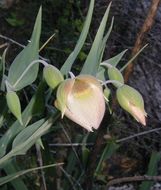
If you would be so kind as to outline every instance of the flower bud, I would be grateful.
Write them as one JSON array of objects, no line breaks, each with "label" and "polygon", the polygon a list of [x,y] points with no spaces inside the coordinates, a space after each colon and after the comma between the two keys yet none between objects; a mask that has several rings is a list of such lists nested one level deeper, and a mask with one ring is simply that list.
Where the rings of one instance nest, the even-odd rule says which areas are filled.
[{"label": "flower bud", "polygon": [[57,92],[57,98],[55,104],[55,105],[62,113],[62,117],[64,115],[89,131],[93,131],[93,129],[91,128],[97,129],[99,126],[103,118],[105,111],[105,102],[102,87],[98,81],[97,80],[97,79],[92,76],[88,75],[80,75],[72,79],[68,79],[62,82],[59,86]]},{"label": "flower bud", "polygon": [[118,87],[116,94],[117,92],[117,99],[121,107],[131,114],[135,119],[143,125],[145,126],[146,124],[146,120],[145,118],[147,115],[144,109],[144,103],[143,99],[141,95],[138,91],[131,87],[127,85],[124,85],[119,88]]},{"label": "flower bud", "polygon": [[[121,73],[117,68],[112,66],[112,68],[111,66],[108,70],[108,75],[110,80],[114,80],[119,82],[123,84],[124,84],[124,79]],[[120,88],[120,85],[116,83],[113,83],[114,86],[118,88],[119,86]]]},{"label": "flower bud", "polygon": [[57,68],[52,65],[48,65],[44,67],[43,71],[43,75],[49,87],[52,87],[50,88],[55,89],[59,84],[59,83],[63,81],[64,79],[61,73]]},{"label": "flower bud", "polygon": [[15,92],[11,91],[10,91],[8,92],[7,92],[6,96],[7,104],[9,108],[9,109],[14,116],[18,119],[21,125],[23,125],[22,121],[21,112],[21,107],[20,103],[19,98]]},{"label": "flower bud", "polygon": [[104,92],[103,90],[105,100],[108,102],[109,102],[109,97],[111,92],[109,88],[107,87],[105,87]]}]

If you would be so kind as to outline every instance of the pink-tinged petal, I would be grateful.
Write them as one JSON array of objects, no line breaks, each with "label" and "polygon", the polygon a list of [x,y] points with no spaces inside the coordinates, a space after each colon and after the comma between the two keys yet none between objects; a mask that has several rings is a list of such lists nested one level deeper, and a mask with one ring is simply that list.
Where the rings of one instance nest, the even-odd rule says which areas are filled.
[{"label": "pink-tinged petal", "polygon": [[127,85],[124,85],[117,89],[117,99],[121,107],[131,114],[136,120],[145,126],[146,124],[146,117],[147,115],[144,109],[144,103],[143,99],[141,95],[138,91],[131,87]]},{"label": "pink-tinged petal", "polygon": [[76,80],[79,80],[85,83],[91,85],[89,86],[93,86],[98,87],[101,91],[102,89],[102,87],[99,82],[96,78],[90,75],[80,75],[76,77]]},{"label": "pink-tinged petal", "polygon": [[131,112],[134,118],[143,125],[146,126],[146,113],[144,111],[137,107],[133,105],[131,105]]},{"label": "pink-tinged petal", "polygon": [[65,115],[69,118],[83,127],[89,131],[92,131],[92,128],[96,129],[99,127],[104,115],[105,111],[105,101],[104,99],[102,90],[101,90],[93,85],[94,84],[90,85],[85,83],[81,81],[78,81],[76,80],[74,85],[72,91],[68,97],[67,104],[67,108],[69,109],[66,109]]},{"label": "pink-tinged petal", "polygon": [[55,104],[55,105],[61,112],[62,118],[63,118],[66,108],[68,95],[70,94],[75,81],[74,79],[68,79],[64,81],[63,81],[58,88],[57,93],[57,98],[54,104]]}]

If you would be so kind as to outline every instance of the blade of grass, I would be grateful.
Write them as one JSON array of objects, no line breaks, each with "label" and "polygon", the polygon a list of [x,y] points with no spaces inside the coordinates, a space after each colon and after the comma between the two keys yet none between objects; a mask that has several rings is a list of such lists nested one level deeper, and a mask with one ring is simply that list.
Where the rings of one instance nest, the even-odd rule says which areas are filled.
[{"label": "blade of grass", "polygon": [[102,154],[96,169],[95,172],[95,176],[99,175],[100,169],[101,171],[102,162],[107,159],[111,157],[119,147],[118,143],[117,145],[116,142],[112,141],[111,141],[109,142],[108,142]]},{"label": "blade of grass", "polygon": [[72,66],[80,51],[83,46],[85,41],[88,34],[89,29],[92,17],[94,5],[95,0],[91,0],[87,16],[85,22],[83,29],[81,33],[78,41],[74,50],[69,56],[65,62],[61,69],[61,72],[65,75],[67,75],[69,71],[70,71]]},{"label": "blade of grass", "polygon": [[101,55],[100,49],[102,42],[105,29],[109,13],[111,5],[111,3],[110,3],[104,15],[100,25],[99,27],[96,35],[92,46],[90,51],[84,64],[82,69],[81,74],[90,74],[95,76],[98,70],[100,58],[100,53]]},{"label": "blade of grass", "polygon": [[13,174],[7,175],[9,176],[1,177],[0,180],[0,185],[6,184],[7,183],[11,181],[17,179],[15,178],[21,177],[21,176],[36,170],[44,169],[52,167],[59,166],[63,165],[65,163],[58,163],[56,164],[52,164],[40,167],[37,167],[25,170],[20,171]]},{"label": "blade of grass", "polygon": [[128,62],[120,69],[121,73],[131,62],[135,61],[133,60],[137,58],[136,57],[149,45],[147,44],[141,48]]},{"label": "blade of grass", "polygon": [[[151,176],[155,176],[157,173],[158,168],[157,166],[159,162],[161,159],[161,153],[159,152],[152,152],[150,160],[148,167],[148,170],[146,175]],[[155,182],[145,181],[143,182],[142,182],[139,188],[139,190],[150,190],[151,187],[154,183]]]},{"label": "blade of grass", "polygon": [[[10,127],[5,134],[1,137],[0,142],[0,157],[4,156],[5,153],[8,145],[12,140],[29,122],[32,118],[34,116],[41,112],[43,112],[44,108],[43,110],[44,105],[40,104],[43,102],[44,97],[44,93],[45,83],[43,82],[41,82],[39,86],[35,95],[33,96],[28,105],[23,112],[22,115],[23,122],[25,126],[22,127],[17,120],[11,127],[10,125]],[[39,103],[38,100],[41,100]]]},{"label": "blade of grass", "polygon": [[[28,190],[28,189],[21,178],[20,180],[18,177],[13,181],[11,181],[11,183],[15,190]],[[17,172],[17,170],[16,166],[17,166],[16,162],[12,163],[14,162],[8,162],[8,163],[4,168],[5,171],[7,175],[8,176],[12,175],[12,174]],[[6,176],[4,180],[3,176],[2,178],[0,178],[0,186],[2,185],[6,183],[5,180],[6,182]],[[4,183],[2,184],[1,183],[2,181]],[[8,179],[10,179],[9,177]]]}]

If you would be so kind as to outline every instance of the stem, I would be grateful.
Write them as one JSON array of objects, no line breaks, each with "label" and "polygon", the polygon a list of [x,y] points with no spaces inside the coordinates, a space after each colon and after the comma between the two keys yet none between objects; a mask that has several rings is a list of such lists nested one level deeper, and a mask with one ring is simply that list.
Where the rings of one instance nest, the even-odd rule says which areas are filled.
[{"label": "stem", "polygon": [[7,80],[5,80],[5,81],[7,92],[9,92],[13,91],[13,88]]},{"label": "stem", "polygon": [[140,176],[126,177],[114,179],[108,182],[105,189],[106,189],[110,186],[122,183],[132,182],[143,181],[156,181],[154,182],[159,181],[161,181],[161,176],[151,176],[143,175],[145,176]]},{"label": "stem", "polygon": [[114,67],[112,65],[106,62],[103,62],[99,65],[102,66],[106,66],[108,69]]},{"label": "stem", "polygon": [[[3,166],[4,163],[11,158],[12,158],[13,154],[12,156],[12,152],[9,153],[4,156],[5,157],[0,158],[0,168],[4,167]],[[2,164],[2,167],[1,166]]]},{"label": "stem", "polygon": [[47,190],[47,187],[45,177],[44,172],[42,168],[43,166],[43,162],[41,150],[40,144],[36,143],[36,150],[38,159],[38,163],[40,168],[41,175],[43,186],[44,188],[42,189]]},{"label": "stem", "polygon": [[32,61],[24,71],[19,78],[12,87],[15,88],[16,86],[22,79],[32,66],[37,63],[41,63],[45,66],[46,66],[49,64],[43,60],[35,60],[33,61]]},{"label": "stem", "polygon": [[112,83],[113,85],[113,83],[118,85],[120,88],[123,84],[124,86],[124,84],[118,81],[114,80],[108,80],[102,83],[102,85],[104,85]]},{"label": "stem", "polygon": [[73,78],[74,80],[75,76],[72,72],[69,72],[69,74],[72,80]]}]

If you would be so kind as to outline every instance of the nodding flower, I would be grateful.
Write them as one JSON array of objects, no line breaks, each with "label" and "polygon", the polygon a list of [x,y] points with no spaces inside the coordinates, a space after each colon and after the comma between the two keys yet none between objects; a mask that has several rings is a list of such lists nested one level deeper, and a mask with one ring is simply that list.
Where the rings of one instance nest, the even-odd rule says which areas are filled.
[{"label": "nodding flower", "polygon": [[118,87],[116,94],[117,92],[117,99],[121,107],[128,112],[139,122],[143,125],[145,126],[146,124],[146,118],[147,114],[144,109],[144,103],[143,99],[141,95],[138,91],[131,87],[127,85],[124,85],[119,88]]},{"label": "nodding flower", "polygon": [[57,90],[57,98],[55,102],[55,106],[61,111],[62,117],[62,119],[64,115],[73,121],[89,131],[93,131],[93,128],[98,129],[103,118],[105,111],[105,101],[102,87],[101,85],[95,77],[88,75],[79,75],[79,76],[69,79],[64,80],[59,86]]}]

